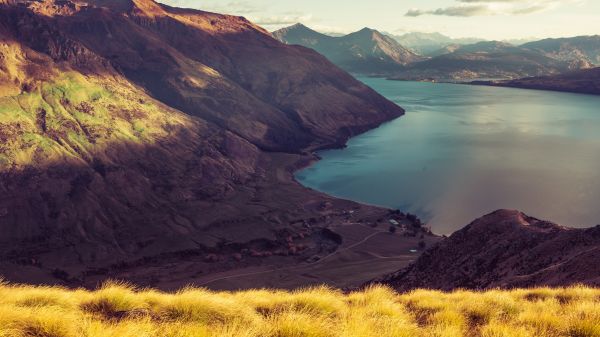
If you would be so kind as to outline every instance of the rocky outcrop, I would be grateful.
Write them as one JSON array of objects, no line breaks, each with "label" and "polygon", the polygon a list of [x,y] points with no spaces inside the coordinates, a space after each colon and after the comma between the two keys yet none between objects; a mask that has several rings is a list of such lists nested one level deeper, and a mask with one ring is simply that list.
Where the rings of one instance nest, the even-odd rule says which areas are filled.
[{"label": "rocky outcrop", "polygon": [[405,269],[377,281],[402,290],[418,288],[427,288],[449,290],[460,288],[479,289],[500,287],[504,288],[540,286],[558,286],[582,283],[592,285],[600,285],[600,271],[597,267],[600,262],[600,226],[589,229],[572,229],[530,217],[517,211],[501,210],[480,218],[428,250],[413,264]]}]

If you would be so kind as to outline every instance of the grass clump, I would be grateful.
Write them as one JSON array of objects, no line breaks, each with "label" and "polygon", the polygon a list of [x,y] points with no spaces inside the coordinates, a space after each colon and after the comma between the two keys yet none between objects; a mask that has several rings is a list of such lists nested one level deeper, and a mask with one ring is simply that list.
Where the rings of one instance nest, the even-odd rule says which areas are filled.
[{"label": "grass clump", "polygon": [[111,282],[94,291],[65,289],[56,287],[20,286],[0,283],[0,337],[286,337],[543,337],[600,337],[600,289],[580,286],[561,288],[518,289],[509,291],[493,290],[482,292],[463,291],[445,292],[420,290],[400,295],[387,287],[377,286],[347,294],[324,286],[289,292],[265,289],[236,292],[215,292],[204,289],[186,288],[176,293],[167,293],[149,289],[139,289],[125,284]]}]

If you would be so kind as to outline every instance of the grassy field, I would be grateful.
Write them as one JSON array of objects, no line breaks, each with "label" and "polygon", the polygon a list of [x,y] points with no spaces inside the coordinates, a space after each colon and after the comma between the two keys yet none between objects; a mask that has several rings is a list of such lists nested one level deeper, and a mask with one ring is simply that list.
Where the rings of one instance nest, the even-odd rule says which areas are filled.
[{"label": "grassy field", "polygon": [[165,293],[154,290],[138,289],[123,284],[109,283],[96,291],[68,290],[59,288],[23,286],[0,284],[0,337],[73,337],[77,336],[152,337],[252,336],[269,337],[322,337],[345,336],[352,337],[423,336],[548,337],[553,336],[600,337],[600,290],[583,287],[552,289],[547,288],[506,291],[495,290],[484,292],[457,291],[449,293],[421,290],[401,295],[385,287],[375,287],[362,291],[345,294],[336,290],[320,287],[290,292],[263,290],[232,292],[213,292],[203,289],[188,288],[175,293]]}]

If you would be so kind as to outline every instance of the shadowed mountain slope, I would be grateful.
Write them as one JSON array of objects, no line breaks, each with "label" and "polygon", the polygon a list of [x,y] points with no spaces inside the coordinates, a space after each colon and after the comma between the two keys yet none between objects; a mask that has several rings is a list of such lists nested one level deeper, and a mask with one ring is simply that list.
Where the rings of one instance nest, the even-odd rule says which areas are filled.
[{"label": "shadowed mountain slope", "polygon": [[334,37],[319,33],[301,24],[297,24],[290,27],[284,28],[273,33],[276,38],[285,43],[295,45],[301,45],[315,50],[324,55],[331,61],[342,68],[351,72],[371,74],[380,74],[396,71],[411,63],[423,60],[422,57],[405,48],[392,38],[372,29],[366,28],[344,36]]},{"label": "shadowed mountain slope", "polygon": [[349,136],[401,115],[403,110],[368,88],[312,50],[281,44],[263,29],[242,18],[160,5],[150,0],[30,1],[6,1],[0,2],[0,272],[8,279],[31,282],[61,282],[80,285],[108,277],[114,270],[129,278],[152,264],[156,269],[140,283],[153,284],[175,277],[169,273],[169,262],[196,259],[184,276],[263,263],[263,256],[295,263],[322,251],[328,252],[340,245],[338,237],[323,228],[341,219],[342,209],[357,208],[371,214],[385,214],[389,211],[337,200],[306,190],[293,181],[292,170],[314,159],[305,153],[316,148],[343,144]]},{"label": "shadowed mountain slope", "polygon": [[448,290],[459,288],[479,289],[483,288],[506,287],[556,286],[579,283],[594,285],[600,285],[600,271],[597,267],[600,262],[600,226],[588,229],[571,229],[530,217],[516,211],[501,210],[480,218],[427,251],[412,265],[379,281],[401,289],[427,288]]},{"label": "shadowed mountain slope", "polygon": [[510,87],[532,89],[559,91],[587,94],[600,95],[600,67],[591,69],[581,70],[553,76],[537,77],[531,77],[507,81],[486,81],[474,82],[473,84]]}]

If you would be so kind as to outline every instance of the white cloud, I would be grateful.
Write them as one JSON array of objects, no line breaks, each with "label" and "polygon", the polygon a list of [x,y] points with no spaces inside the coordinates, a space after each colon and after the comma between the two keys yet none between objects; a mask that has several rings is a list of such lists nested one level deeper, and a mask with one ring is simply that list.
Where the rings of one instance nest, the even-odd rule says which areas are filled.
[{"label": "white cloud", "polygon": [[550,10],[565,5],[582,4],[586,0],[455,0],[461,4],[449,7],[423,10],[424,9],[411,9],[404,15],[410,17],[416,17],[426,15],[465,17],[492,15],[525,15]]},{"label": "white cloud", "polygon": [[297,23],[306,23],[312,21],[312,15],[308,14],[285,14],[281,15],[257,16],[251,15],[247,18],[255,23],[260,25],[269,26],[280,26],[289,25]]}]

